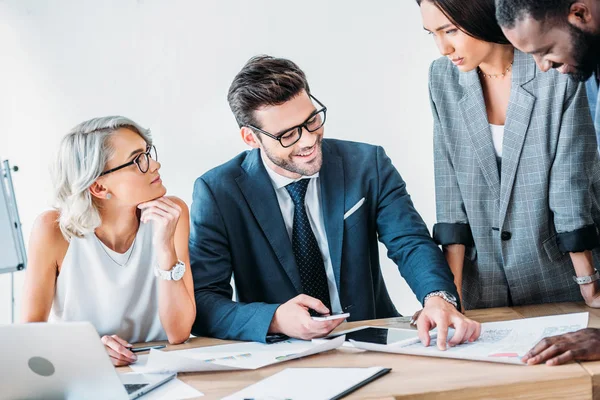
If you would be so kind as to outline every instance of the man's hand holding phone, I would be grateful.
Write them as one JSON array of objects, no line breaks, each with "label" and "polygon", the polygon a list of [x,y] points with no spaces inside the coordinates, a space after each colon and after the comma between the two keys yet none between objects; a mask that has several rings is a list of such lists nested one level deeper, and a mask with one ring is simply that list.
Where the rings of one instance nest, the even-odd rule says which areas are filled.
[{"label": "man's hand holding phone", "polygon": [[312,316],[311,318],[315,321],[327,321],[340,319],[344,320],[350,316],[350,314],[346,312],[336,312],[338,313],[334,313],[327,315],[320,315]]},{"label": "man's hand holding phone", "polygon": [[320,314],[327,316],[331,312],[319,299],[302,294],[281,305],[276,311],[271,322],[269,329],[269,333],[281,333],[291,337],[305,340],[309,340],[319,337],[323,337],[327,335],[343,322],[345,317],[337,319],[315,320],[310,315],[309,310],[313,310]]}]

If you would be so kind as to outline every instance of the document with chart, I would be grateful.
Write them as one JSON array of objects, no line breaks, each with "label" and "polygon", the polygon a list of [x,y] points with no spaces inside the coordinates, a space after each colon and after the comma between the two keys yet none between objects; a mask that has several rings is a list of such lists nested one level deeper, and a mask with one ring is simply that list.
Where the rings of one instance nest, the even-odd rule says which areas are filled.
[{"label": "document with chart", "polygon": [[293,339],[273,344],[266,344],[254,342],[249,342],[227,345],[215,346],[173,351],[163,351],[153,349],[147,357],[141,356],[136,364],[130,366],[136,372],[152,373],[167,372],[194,372],[240,370],[251,370],[335,349],[341,346],[344,341],[344,335],[333,340],[318,342],[297,340]]},{"label": "document with chart", "polygon": [[[404,346],[391,344],[386,345],[362,342],[352,341],[354,347],[366,350],[413,355],[449,358],[525,365],[520,359],[543,338],[575,331],[586,328],[588,324],[589,313],[577,313],[571,314],[497,322],[483,323],[480,337],[476,342],[463,344],[453,347],[449,347],[445,352],[437,349],[436,341],[432,340],[429,347],[425,347],[419,342]],[[453,333],[452,329],[449,333],[449,339]]]}]

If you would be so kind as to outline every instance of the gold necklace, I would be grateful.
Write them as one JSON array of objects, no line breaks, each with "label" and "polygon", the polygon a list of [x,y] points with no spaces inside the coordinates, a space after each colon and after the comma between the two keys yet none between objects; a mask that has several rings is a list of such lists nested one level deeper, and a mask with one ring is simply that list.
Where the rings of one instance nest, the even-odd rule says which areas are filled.
[{"label": "gold necklace", "polygon": [[481,67],[477,67],[478,71],[478,73],[484,77],[485,78],[492,78],[505,77],[506,74],[511,70],[514,60],[513,60],[503,73],[499,74],[486,74],[479,68]]}]

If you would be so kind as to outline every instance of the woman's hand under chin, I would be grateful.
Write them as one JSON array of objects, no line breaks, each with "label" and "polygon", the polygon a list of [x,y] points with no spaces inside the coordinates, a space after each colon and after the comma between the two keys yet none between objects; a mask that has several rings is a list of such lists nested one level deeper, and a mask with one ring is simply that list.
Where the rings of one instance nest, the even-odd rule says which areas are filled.
[{"label": "woman's hand under chin", "polygon": [[141,212],[140,220],[143,224],[154,220],[153,243],[158,252],[157,257],[158,264],[161,269],[170,270],[177,262],[177,256],[174,241],[174,236],[181,212],[181,207],[166,196],[137,205]]}]

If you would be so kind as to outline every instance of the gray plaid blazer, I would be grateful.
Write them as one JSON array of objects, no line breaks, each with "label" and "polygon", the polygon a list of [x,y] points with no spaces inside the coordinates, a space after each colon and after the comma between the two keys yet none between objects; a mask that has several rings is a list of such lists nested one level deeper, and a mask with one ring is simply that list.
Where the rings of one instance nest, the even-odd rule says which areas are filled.
[{"label": "gray plaid blazer", "polygon": [[481,86],[476,70],[463,74],[446,58],[440,58],[431,64],[429,81],[431,104],[434,120],[434,147],[437,223],[434,228],[434,237],[439,244],[465,244],[467,248],[463,277],[463,301],[466,309],[582,300],[578,286],[572,279],[574,270],[568,253],[594,249],[594,264],[599,263],[597,226],[600,221],[600,167],[595,133],[586,97],[585,87],[554,71],[541,74],[531,56],[515,50],[510,99],[506,119],[501,166],[497,164]]}]

